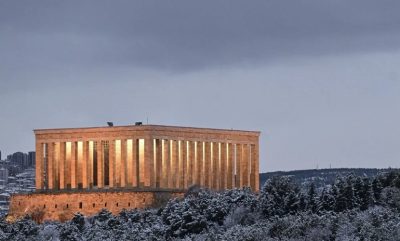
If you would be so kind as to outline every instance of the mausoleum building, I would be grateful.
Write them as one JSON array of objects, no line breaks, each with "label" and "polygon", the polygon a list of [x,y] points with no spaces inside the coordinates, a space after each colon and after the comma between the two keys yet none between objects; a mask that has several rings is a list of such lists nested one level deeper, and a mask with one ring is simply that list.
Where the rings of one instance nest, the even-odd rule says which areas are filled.
[{"label": "mausoleum building", "polygon": [[[18,208],[15,202],[17,199],[20,206],[32,208],[36,205],[35,200],[39,200],[47,194],[52,196],[51,205],[37,204],[43,209],[51,207],[53,212],[57,213],[57,209],[82,209],[90,207],[91,211],[99,210],[109,203],[117,211],[123,208],[128,208],[128,202],[124,204],[115,200],[108,200],[107,197],[115,196],[115,193],[131,193],[127,196],[143,196],[143,192],[157,192],[182,193],[192,185],[196,185],[218,191],[233,188],[249,187],[255,191],[259,190],[259,131],[252,131],[183,127],[154,125],[130,125],[126,126],[92,127],[88,128],[40,129],[34,130],[36,142],[36,195],[42,197],[37,199],[34,193],[29,195],[30,202],[25,202],[22,196],[14,195],[14,213],[21,211],[23,207]],[[129,203],[129,207],[141,207],[149,201],[140,199],[141,204]],[[66,196],[59,202],[67,200],[72,203],[57,203],[57,195]],[[90,195],[101,196],[101,200],[87,200]],[[79,199],[83,200],[87,203],[82,203]]]}]

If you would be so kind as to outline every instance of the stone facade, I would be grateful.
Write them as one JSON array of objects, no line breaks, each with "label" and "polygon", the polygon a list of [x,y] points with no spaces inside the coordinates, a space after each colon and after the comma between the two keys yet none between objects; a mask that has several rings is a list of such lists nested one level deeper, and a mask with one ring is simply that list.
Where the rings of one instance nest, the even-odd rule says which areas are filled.
[{"label": "stone facade", "polygon": [[70,192],[66,191],[62,192],[44,193],[18,194],[13,194],[10,204],[9,214],[7,218],[10,221],[14,221],[25,216],[26,214],[30,214],[36,221],[41,222],[45,220],[52,220],[63,221],[70,220],[75,213],[79,212],[86,216],[90,216],[96,214],[102,209],[106,209],[116,215],[124,209],[143,208],[155,206],[156,207],[162,204],[171,198],[178,197],[182,197],[184,193],[164,191],[149,191],[117,190],[107,191],[103,190],[101,191],[89,191]]},{"label": "stone facade", "polygon": [[78,128],[50,129],[35,130],[36,146],[36,193],[27,195],[15,195],[11,197],[10,217],[19,217],[34,210],[45,211],[45,218],[59,220],[63,217],[70,217],[72,212],[79,211],[87,215],[93,214],[104,208],[117,212],[124,208],[142,208],[154,202],[158,192],[165,192],[173,194],[182,193],[192,185],[196,185],[218,191],[246,186],[257,192],[259,188],[259,138],[260,132],[248,131],[148,125]]}]

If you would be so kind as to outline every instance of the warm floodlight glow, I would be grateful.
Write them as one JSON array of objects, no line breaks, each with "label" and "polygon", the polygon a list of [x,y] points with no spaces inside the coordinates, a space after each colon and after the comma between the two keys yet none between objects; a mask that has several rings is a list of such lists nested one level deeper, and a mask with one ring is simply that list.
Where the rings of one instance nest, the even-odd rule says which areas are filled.
[{"label": "warm floodlight glow", "polygon": [[128,138],[126,146],[127,150],[126,161],[128,162],[126,163],[127,169],[127,182],[128,186],[132,185],[133,168],[133,155],[132,151],[133,145],[133,140]]},{"label": "warm floodlight glow", "polygon": [[166,151],[168,147],[167,145],[168,141],[168,140],[161,139],[161,158],[162,162],[161,167],[161,181],[160,185],[162,185],[165,187],[168,181],[167,180],[167,160]]},{"label": "warm floodlight glow", "polygon": [[65,185],[67,188],[69,184],[70,186],[71,184],[71,175],[70,177],[71,169],[71,147],[72,143],[70,142],[66,142],[66,164],[65,162],[66,173],[65,180],[66,178]]},{"label": "warm floodlight glow", "polygon": [[83,169],[82,163],[83,161],[83,143],[82,141],[78,141],[77,144],[77,176],[78,178],[77,183],[83,183],[82,173]]},{"label": "warm floodlight glow", "polygon": [[145,174],[142,170],[146,170],[143,168],[145,167],[144,158],[144,150],[145,140],[143,139],[139,139],[139,170],[139,178],[140,182],[144,182]]},{"label": "warm floodlight glow", "polygon": [[121,185],[121,175],[123,170],[121,168],[121,140],[115,140],[115,183],[117,186]]},{"label": "warm floodlight glow", "polygon": [[[235,175],[237,174],[236,169],[237,171],[237,161],[238,161],[237,159],[238,145],[235,144],[233,147],[232,145],[234,154],[233,163],[233,174]],[[236,181],[236,176],[235,179]]]},{"label": "warm floodlight glow", "polygon": [[155,178],[154,177],[155,181],[157,177],[157,167],[158,169],[157,162],[157,152],[156,139],[153,139],[153,144],[152,148],[153,154],[153,175]]},{"label": "warm floodlight glow", "polygon": [[93,141],[89,141],[88,144],[88,175],[88,180],[89,184],[93,184],[94,183],[93,176],[93,170],[94,150],[94,143]]}]

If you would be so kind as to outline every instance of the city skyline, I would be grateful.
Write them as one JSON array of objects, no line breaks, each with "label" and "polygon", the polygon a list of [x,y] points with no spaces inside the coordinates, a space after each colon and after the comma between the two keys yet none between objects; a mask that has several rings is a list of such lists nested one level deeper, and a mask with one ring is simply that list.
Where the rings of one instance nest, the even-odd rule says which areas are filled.
[{"label": "city skyline", "polygon": [[276,1],[255,1],[251,4],[239,1],[230,1],[228,5],[213,1],[189,2],[175,1],[163,3],[153,1],[137,2],[78,1],[58,2],[0,1],[0,124],[0,147],[3,157],[18,151],[28,152],[35,149],[33,129],[92,126],[105,126],[108,120],[117,125],[128,125],[140,121],[152,124],[252,130],[260,131],[260,172],[268,171],[338,167],[399,167],[400,155],[398,148],[400,141],[400,94],[400,27],[399,2],[393,1],[384,4],[373,1],[347,1],[326,2],[308,0],[300,2]]}]

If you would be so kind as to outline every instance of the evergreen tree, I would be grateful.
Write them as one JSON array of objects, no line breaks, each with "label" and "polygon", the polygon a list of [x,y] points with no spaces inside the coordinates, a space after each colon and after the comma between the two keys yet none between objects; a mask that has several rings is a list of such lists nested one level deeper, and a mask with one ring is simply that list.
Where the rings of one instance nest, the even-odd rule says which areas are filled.
[{"label": "evergreen tree", "polygon": [[303,211],[306,210],[307,206],[306,200],[306,196],[302,193],[300,193],[299,196],[299,203],[298,207],[299,211]]},{"label": "evergreen tree", "polygon": [[355,202],[354,188],[353,187],[354,178],[351,174],[350,176],[348,176],[346,180],[345,191],[344,196],[346,200],[346,208],[348,209],[352,209],[356,207]]},{"label": "evergreen tree", "polygon": [[392,185],[394,180],[396,179],[398,175],[397,176],[397,172],[393,171],[391,171],[385,175],[381,175],[377,177],[382,179],[381,182],[383,188],[388,187]]},{"label": "evergreen tree", "polygon": [[318,200],[318,211],[331,211],[334,209],[335,205],[335,200],[333,195],[332,194],[332,190],[328,190],[325,188],[324,188],[321,193],[320,197]]},{"label": "evergreen tree", "polygon": [[299,197],[298,192],[290,192],[285,199],[285,207],[284,214],[294,214],[298,212],[299,208]]},{"label": "evergreen tree", "polygon": [[335,206],[334,211],[337,212],[342,212],[346,210],[347,208],[347,207],[346,186],[344,181],[343,178],[339,178],[335,184],[334,190],[335,196]]},{"label": "evergreen tree", "polygon": [[359,206],[360,210],[365,210],[369,208],[373,203],[372,190],[371,184],[369,178],[364,178],[363,181],[362,192],[361,190],[359,201],[360,199],[360,204]]},{"label": "evergreen tree", "polygon": [[383,190],[382,185],[380,179],[377,177],[375,177],[372,183],[372,188],[374,200],[375,203],[379,203],[381,198],[382,188]]},{"label": "evergreen tree", "polygon": [[362,179],[359,176],[355,178],[354,185],[354,206],[359,208],[361,205],[364,193],[363,195],[363,192],[364,184]]},{"label": "evergreen tree", "polygon": [[317,211],[317,194],[315,189],[315,185],[313,181],[310,186],[308,191],[307,202],[307,209],[314,213]]},{"label": "evergreen tree", "polygon": [[393,180],[392,186],[393,186],[400,189],[400,175],[396,175],[398,176]]},{"label": "evergreen tree", "polygon": [[259,200],[260,204],[259,205],[261,210],[264,215],[268,217],[276,215],[281,216],[290,213],[294,213],[298,211],[299,207],[299,196],[300,192],[298,186],[288,177],[274,177],[267,181],[263,187],[261,191]]},{"label": "evergreen tree", "polygon": [[333,198],[334,202],[334,206],[331,208],[335,211],[336,211],[336,207],[338,200],[339,193],[338,190],[337,186],[334,184],[331,189],[330,192]]}]

